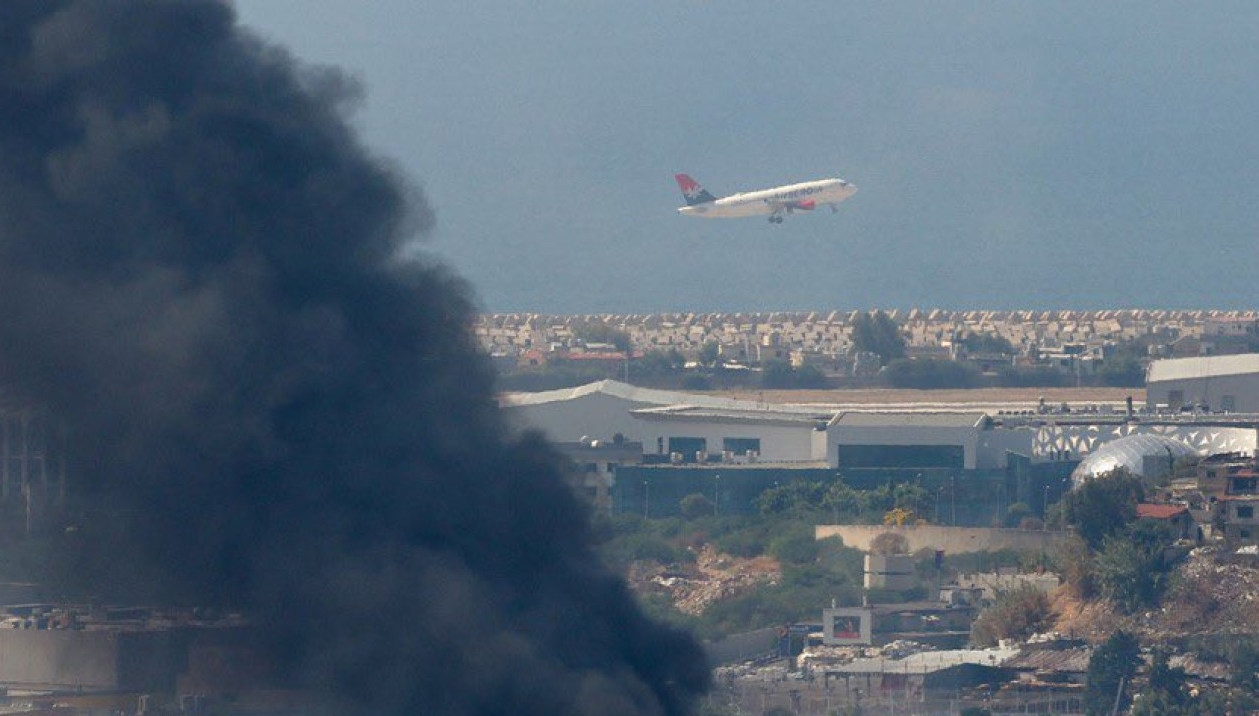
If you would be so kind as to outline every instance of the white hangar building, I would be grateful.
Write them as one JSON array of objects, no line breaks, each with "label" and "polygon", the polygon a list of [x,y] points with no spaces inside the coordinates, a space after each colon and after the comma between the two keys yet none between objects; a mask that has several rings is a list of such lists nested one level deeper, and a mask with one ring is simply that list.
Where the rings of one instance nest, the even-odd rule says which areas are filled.
[{"label": "white hangar building", "polygon": [[1164,407],[1173,411],[1186,407],[1206,406],[1211,411],[1234,413],[1259,413],[1259,354],[1241,354],[1235,355],[1158,360],[1151,363],[1147,377],[1147,407],[1154,410]]}]

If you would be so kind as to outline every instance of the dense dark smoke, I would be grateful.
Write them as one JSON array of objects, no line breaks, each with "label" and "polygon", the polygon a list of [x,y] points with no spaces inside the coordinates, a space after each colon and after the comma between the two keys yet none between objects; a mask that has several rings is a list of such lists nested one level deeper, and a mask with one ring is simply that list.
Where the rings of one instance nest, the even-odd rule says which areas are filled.
[{"label": "dense dark smoke", "polygon": [[399,256],[407,239],[433,222],[423,198],[365,153],[343,120],[356,88],[334,72],[309,70],[237,27],[231,7],[207,0],[167,3],[12,1],[0,3],[0,379],[70,425],[81,519],[73,570],[61,575],[104,597],[243,607],[264,624],[288,674],[335,697],[343,714],[680,714],[707,682],[707,670],[693,640],[644,620],[622,584],[593,557],[583,512],[562,483],[549,450],[534,441],[510,442],[493,405],[491,375],[469,339],[470,300],[461,283],[439,267]]}]

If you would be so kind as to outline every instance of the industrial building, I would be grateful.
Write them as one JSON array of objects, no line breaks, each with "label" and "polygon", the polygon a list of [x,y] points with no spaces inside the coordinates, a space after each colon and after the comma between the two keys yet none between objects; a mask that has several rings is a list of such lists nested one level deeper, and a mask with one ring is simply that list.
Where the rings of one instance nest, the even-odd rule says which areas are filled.
[{"label": "industrial building", "polygon": [[1147,377],[1147,408],[1152,411],[1162,410],[1177,411],[1184,409],[1196,409],[1203,412],[1217,411],[1227,413],[1259,413],[1259,353],[1233,355],[1184,358],[1154,361],[1150,365]]},{"label": "industrial building", "polygon": [[[927,517],[936,524],[990,525],[1012,504],[1020,501],[1038,513],[1070,487],[1069,475],[1082,459],[1091,475],[1122,463],[1139,473],[1167,467],[1178,458],[1226,453],[1253,455],[1259,442],[1259,413],[1141,410],[1111,405],[1005,410],[979,405],[922,403],[903,407],[775,404],[632,387],[612,380],[567,390],[503,396],[502,405],[515,429],[534,428],[573,448],[564,450],[587,474],[580,483],[604,510],[659,516],[676,513],[680,499],[696,493],[709,496],[719,513],[754,512],[756,497],[767,488],[797,480],[826,483],[839,477],[859,490],[909,482],[931,491],[936,504]],[[595,445],[616,446],[614,459],[584,459]],[[1139,449],[1140,463],[1118,460],[1137,446],[1156,445],[1154,452]],[[1241,388],[1230,388],[1233,399],[1242,400]],[[1259,395],[1259,371],[1253,378]]]}]

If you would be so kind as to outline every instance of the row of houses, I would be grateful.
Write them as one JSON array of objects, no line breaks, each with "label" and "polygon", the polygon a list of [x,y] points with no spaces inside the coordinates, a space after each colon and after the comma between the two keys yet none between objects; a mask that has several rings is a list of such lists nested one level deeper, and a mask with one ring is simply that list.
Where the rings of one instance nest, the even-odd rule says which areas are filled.
[{"label": "row of houses", "polygon": [[[516,358],[530,351],[536,360],[558,349],[580,355],[600,353],[586,350],[580,336],[588,325],[613,328],[625,333],[635,351],[676,349],[692,357],[708,342],[719,346],[723,356],[748,360],[817,356],[848,356],[853,352],[852,330],[859,311],[554,316],[534,314],[494,314],[480,316],[472,329],[488,354]],[[946,355],[957,340],[973,333],[1004,338],[1021,354],[1033,349],[1055,355],[1090,352],[1107,344],[1142,340],[1159,345],[1162,356],[1192,356],[1243,351],[1259,333],[1259,313],[1252,311],[1152,311],[1130,310],[1075,311],[954,311],[913,309],[887,312],[898,325],[911,352]]]}]

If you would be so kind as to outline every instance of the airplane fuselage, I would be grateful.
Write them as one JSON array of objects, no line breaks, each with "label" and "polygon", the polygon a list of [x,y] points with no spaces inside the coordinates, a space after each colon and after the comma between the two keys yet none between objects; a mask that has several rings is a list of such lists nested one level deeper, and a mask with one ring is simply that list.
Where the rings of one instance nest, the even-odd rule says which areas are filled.
[{"label": "airplane fuselage", "polygon": [[708,202],[680,207],[677,211],[685,215],[713,218],[734,218],[761,215],[779,215],[796,211],[808,211],[824,204],[833,206],[857,193],[855,185],[837,178],[830,178],[776,187],[769,189],[734,194]]}]

